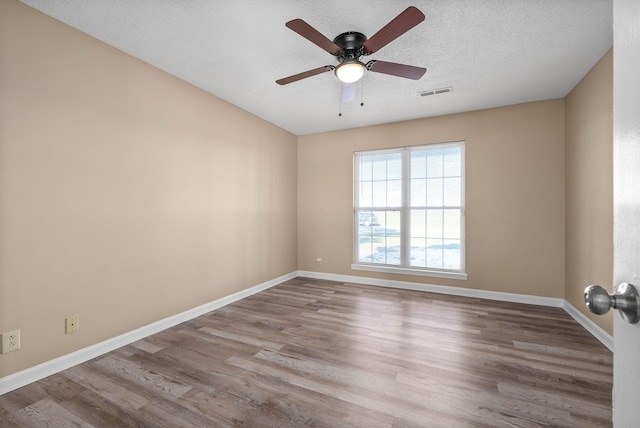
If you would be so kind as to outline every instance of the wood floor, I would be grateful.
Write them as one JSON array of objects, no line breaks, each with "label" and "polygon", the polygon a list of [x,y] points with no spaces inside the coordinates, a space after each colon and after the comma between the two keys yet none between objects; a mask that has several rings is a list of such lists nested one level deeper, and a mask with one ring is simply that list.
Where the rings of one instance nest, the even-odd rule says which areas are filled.
[{"label": "wood floor", "polygon": [[561,309],[298,278],[4,395],[0,397],[0,427],[225,427],[229,426],[272,427],[590,427],[611,426],[612,354]]}]

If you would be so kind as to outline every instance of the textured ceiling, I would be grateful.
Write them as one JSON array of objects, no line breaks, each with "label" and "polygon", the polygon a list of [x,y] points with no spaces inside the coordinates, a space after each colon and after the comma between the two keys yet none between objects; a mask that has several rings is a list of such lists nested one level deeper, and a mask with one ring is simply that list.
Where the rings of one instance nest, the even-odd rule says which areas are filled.
[{"label": "textured ceiling", "polygon": [[[379,1],[330,0],[321,2],[276,0],[20,0],[26,4],[285,129],[297,135],[419,118],[547,99],[564,97],[612,46],[612,0],[487,0]],[[343,32],[360,31],[369,37],[411,4],[425,13],[425,21],[366,59],[375,59],[426,67],[428,72],[418,81],[369,72],[358,85],[355,101],[340,104],[340,85],[333,73],[328,72],[284,86],[274,83],[277,79],[325,65],[336,65],[334,57],[284,26],[287,21],[300,17],[330,39]],[[417,92],[452,86],[453,92],[420,98]]]}]

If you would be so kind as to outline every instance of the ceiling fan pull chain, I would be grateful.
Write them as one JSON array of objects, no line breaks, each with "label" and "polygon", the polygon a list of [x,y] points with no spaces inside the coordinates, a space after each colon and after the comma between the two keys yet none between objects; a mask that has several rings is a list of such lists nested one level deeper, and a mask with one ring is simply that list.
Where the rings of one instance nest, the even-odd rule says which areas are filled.
[{"label": "ceiling fan pull chain", "polygon": [[363,98],[364,100],[364,84],[363,80],[365,79],[361,79],[361,101],[360,106],[363,107],[364,105]]},{"label": "ceiling fan pull chain", "polygon": [[339,106],[339,112],[338,116],[341,117],[342,117],[341,106],[342,108],[342,100],[343,90],[343,86],[344,85],[340,84],[340,89]]}]

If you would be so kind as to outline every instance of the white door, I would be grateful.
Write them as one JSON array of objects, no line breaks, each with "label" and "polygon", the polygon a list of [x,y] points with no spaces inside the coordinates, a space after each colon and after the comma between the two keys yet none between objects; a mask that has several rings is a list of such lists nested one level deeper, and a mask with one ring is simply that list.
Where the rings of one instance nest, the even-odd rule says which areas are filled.
[{"label": "white door", "polygon": [[[640,0],[614,0],[614,153],[614,284],[625,282],[633,284],[640,292]],[[614,364],[613,421],[616,428],[640,427],[640,323],[633,325],[624,322],[618,314],[614,314]]]}]

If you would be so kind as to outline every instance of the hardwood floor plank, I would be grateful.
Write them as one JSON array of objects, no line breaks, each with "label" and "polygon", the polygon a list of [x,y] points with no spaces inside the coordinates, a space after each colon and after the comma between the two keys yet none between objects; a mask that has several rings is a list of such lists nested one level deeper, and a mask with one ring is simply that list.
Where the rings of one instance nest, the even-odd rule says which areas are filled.
[{"label": "hardwood floor plank", "polygon": [[106,375],[94,369],[85,363],[71,368],[64,371],[64,375],[75,382],[129,410],[137,410],[149,401],[147,398],[133,391],[129,382],[124,382],[116,377]]},{"label": "hardwood floor plank", "polygon": [[252,337],[248,335],[238,334],[233,333],[219,329],[216,329],[208,327],[201,327],[198,331],[211,335],[226,339],[235,341],[247,344],[258,348],[279,349],[284,346],[284,343],[277,343],[272,341],[264,340],[260,337],[261,338]]},{"label": "hardwood floor plank", "polygon": [[20,410],[17,414],[20,422],[28,426],[50,426],[62,428],[91,428],[92,425],[84,421],[51,399],[44,399],[35,403]]},{"label": "hardwood floor plank", "polygon": [[146,369],[139,365],[112,354],[103,358],[99,358],[95,363],[96,366],[101,367],[104,371],[120,378],[128,379],[154,394],[169,399],[176,399],[192,388],[192,386],[184,384],[171,378]]},{"label": "hardwood floor plank", "polygon": [[604,424],[610,416],[610,409],[602,405],[592,398],[587,396],[578,396],[558,391],[549,391],[533,388],[525,390],[519,385],[504,383],[498,383],[498,388],[500,395],[515,398],[523,401],[534,402],[540,405],[562,410],[571,413],[577,408],[581,409],[580,413],[590,420]]},{"label": "hardwood floor plank", "polygon": [[528,351],[544,353],[548,355],[557,355],[568,358],[570,360],[592,361],[597,364],[604,367],[610,367],[613,361],[612,354],[595,353],[591,351],[575,349],[571,349],[564,347],[551,346],[543,344],[517,341],[513,341],[515,348]]},{"label": "hardwood floor plank", "polygon": [[143,339],[144,340],[138,340],[131,345],[139,349],[150,353],[154,353],[166,348],[166,344],[165,346],[159,346],[147,340]]},{"label": "hardwood floor plank", "polygon": [[[213,346],[205,347],[199,345],[197,349],[173,348],[154,355],[164,358],[161,360],[169,364],[174,364],[175,367],[190,373],[218,373],[231,376],[236,375],[242,371],[227,364],[223,358],[235,355],[246,355],[248,352],[229,352],[229,350],[222,347],[218,350]],[[158,370],[162,370],[166,373],[166,369],[158,365]],[[139,355],[131,357],[136,359]]]},{"label": "hardwood floor plank", "polygon": [[103,428],[111,428],[115,427],[122,428],[156,428],[158,425],[149,420],[137,411],[132,411],[128,408],[119,405],[110,399],[90,390],[87,390],[80,394],[59,403],[72,413],[93,426]]},{"label": "hardwood floor plank", "polygon": [[304,278],[294,279],[141,340],[0,397],[0,426],[9,428],[27,426],[162,427],[456,427],[611,427],[612,354],[561,309]]},{"label": "hardwood floor plank", "polygon": [[215,422],[201,413],[189,409],[181,405],[180,401],[163,400],[157,399],[149,402],[139,409],[139,413],[157,426],[164,426],[186,428],[199,428],[213,426]]}]

